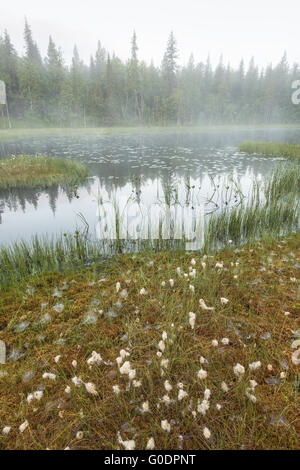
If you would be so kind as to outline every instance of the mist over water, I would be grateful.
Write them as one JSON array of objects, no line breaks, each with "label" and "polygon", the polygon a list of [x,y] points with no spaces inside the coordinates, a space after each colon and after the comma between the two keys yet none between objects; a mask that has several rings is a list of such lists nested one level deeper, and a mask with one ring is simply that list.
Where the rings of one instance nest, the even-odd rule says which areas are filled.
[{"label": "mist over water", "polygon": [[99,203],[115,202],[121,207],[125,207],[129,200],[148,207],[152,204],[167,202],[172,205],[177,202],[186,207],[202,206],[205,217],[229,204],[233,206],[240,203],[241,192],[246,199],[254,182],[263,180],[281,159],[258,156],[248,156],[238,151],[237,146],[246,139],[300,141],[299,131],[264,131],[259,131],[240,131],[229,133],[206,132],[159,133],[97,136],[92,135],[34,138],[0,143],[0,157],[22,154],[34,155],[39,153],[51,156],[61,156],[83,162],[88,168],[88,180],[77,188],[52,187],[46,190],[41,190],[37,188],[12,190],[0,192],[0,242],[6,244],[23,239],[30,240],[33,235],[52,236],[84,229],[87,222],[90,235],[95,236],[99,213]]}]

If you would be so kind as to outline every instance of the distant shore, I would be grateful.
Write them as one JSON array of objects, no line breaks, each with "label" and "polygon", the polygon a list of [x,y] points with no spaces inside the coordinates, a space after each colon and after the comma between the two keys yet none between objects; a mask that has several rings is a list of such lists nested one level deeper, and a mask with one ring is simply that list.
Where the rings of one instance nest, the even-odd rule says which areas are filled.
[{"label": "distant shore", "polygon": [[257,125],[216,125],[186,126],[135,126],[131,127],[121,126],[106,127],[78,128],[24,128],[0,129],[0,141],[21,139],[29,137],[41,137],[67,135],[100,135],[145,133],[168,132],[227,132],[242,131],[277,130],[293,129],[300,130],[300,123],[298,124],[279,124]]}]

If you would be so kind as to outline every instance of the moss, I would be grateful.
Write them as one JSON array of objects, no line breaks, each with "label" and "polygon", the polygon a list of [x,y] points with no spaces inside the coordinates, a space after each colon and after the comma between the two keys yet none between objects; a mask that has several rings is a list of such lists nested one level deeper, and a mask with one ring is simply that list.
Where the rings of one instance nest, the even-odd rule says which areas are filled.
[{"label": "moss", "polygon": [[[296,386],[297,370],[291,359],[292,332],[298,329],[299,297],[300,232],[284,238],[251,243],[239,249],[226,249],[206,259],[206,270],[201,267],[202,257],[198,254],[164,252],[121,256],[101,268],[101,275],[82,269],[64,275],[52,273],[28,278],[27,284],[8,288],[0,296],[0,339],[6,341],[8,354],[16,347],[24,354],[19,360],[0,367],[9,374],[0,379],[0,426],[13,426],[9,435],[0,435],[1,449],[95,449],[116,449],[120,447],[116,436],[119,430],[123,439],[135,439],[137,449],[144,449],[148,438],[153,436],[159,449],[215,449],[297,449],[299,440],[298,404]],[[130,351],[129,359],[142,385],[139,389],[132,386],[126,391],[127,379],[120,375],[115,360],[124,347]],[[169,335],[163,357],[169,359],[169,366],[162,377],[157,345],[164,330]],[[211,389],[210,409],[204,417],[198,413],[193,417],[190,411],[196,409],[198,399],[202,400],[205,388]],[[83,387],[75,387],[70,380],[75,375],[94,383],[99,394],[95,397],[87,394]],[[41,401],[27,404],[26,397],[41,386],[44,382],[44,395]],[[176,272],[178,265],[183,273],[188,273],[192,257],[196,260],[196,278],[179,277]],[[166,393],[163,383],[167,378],[174,387],[169,396],[173,401],[168,407],[160,401]],[[105,363],[90,368],[86,362],[94,350],[101,354]],[[200,355],[209,361],[202,366],[209,372],[206,381],[197,380]],[[258,403],[254,404],[245,395],[250,379],[256,380],[255,394]],[[190,397],[185,401],[177,401],[177,382],[182,382]],[[233,366],[238,362],[246,367],[245,374],[240,381],[233,373]],[[96,323],[88,325],[83,321],[92,308],[99,317]],[[172,433],[164,433],[159,424],[163,418],[172,423]],[[216,308],[213,313],[199,309],[199,298]],[[128,298],[122,298],[115,288],[118,281],[128,292]],[[55,382],[42,380],[43,372],[54,372],[57,377]],[[23,332],[17,334],[14,327],[22,321],[31,323]],[[191,330],[188,320],[190,310],[196,313],[195,329]],[[251,372],[247,364],[259,360],[262,364],[258,370]],[[205,425],[212,431],[212,440],[205,440],[202,432]],[[30,428],[22,434],[17,429],[27,418]],[[63,313],[56,313],[52,308],[57,302],[65,304]],[[38,324],[45,313],[51,314],[51,322],[44,325]],[[145,400],[149,401],[150,413],[142,414],[140,408]],[[277,426],[270,422],[276,416],[288,424]],[[219,386],[224,379],[230,391],[225,395]],[[52,297],[55,286],[62,292],[62,298]],[[117,397],[111,389],[117,383],[122,393]],[[24,382],[24,373],[32,370],[33,378]],[[222,260],[225,269],[216,270],[215,263]],[[268,379],[279,379],[277,386],[268,385]],[[220,296],[228,298],[230,303],[221,306]],[[83,430],[84,438],[77,441],[76,432]],[[140,296],[141,287],[147,288],[148,295]],[[223,345],[221,339],[229,337],[230,345]],[[218,348],[211,345],[212,338],[219,341]],[[111,318],[108,313],[112,308],[118,315]],[[67,385],[71,387],[71,394],[67,395],[64,390]],[[196,289],[193,295],[189,288],[191,282]],[[56,355],[62,356],[57,364],[53,361]],[[174,288],[169,285],[169,278],[174,278]],[[216,403],[223,405],[221,411],[216,410]],[[281,371],[286,373],[286,379],[280,379]],[[77,361],[76,370],[71,363]]]}]

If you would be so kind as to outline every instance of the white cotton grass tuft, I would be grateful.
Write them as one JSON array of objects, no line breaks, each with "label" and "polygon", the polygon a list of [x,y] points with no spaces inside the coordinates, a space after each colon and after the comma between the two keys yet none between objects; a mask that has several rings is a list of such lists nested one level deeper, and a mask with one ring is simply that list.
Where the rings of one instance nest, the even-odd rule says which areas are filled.
[{"label": "white cotton grass tuft", "polygon": [[226,305],[229,301],[230,300],[224,297],[221,297],[220,299],[221,305]]},{"label": "white cotton grass tuft", "polygon": [[140,380],[133,380],[133,381],[132,383],[134,388],[138,388],[141,387],[142,383]]},{"label": "white cotton grass tuft", "polygon": [[213,347],[217,347],[218,345],[218,340],[214,339],[211,341],[211,343]]},{"label": "white cotton grass tuft", "polygon": [[245,372],[245,367],[238,363],[233,367],[234,374],[239,377],[243,375]]},{"label": "white cotton grass tuft", "polygon": [[117,395],[119,395],[121,391],[119,385],[114,385],[112,386],[113,392]]},{"label": "white cotton grass tuft", "polygon": [[173,279],[169,279],[170,288],[171,286],[173,289],[174,285],[174,280]]},{"label": "white cotton grass tuft", "polygon": [[22,433],[28,428],[29,424],[27,420],[25,420],[19,427],[19,431]]},{"label": "white cotton grass tuft", "polygon": [[120,292],[119,291],[121,286],[120,282],[117,282],[116,285],[116,293]]},{"label": "white cotton grass tuft", "polygon": [[207,363],[208,362],[207,359],[202,356],[200,356],[200,363],[203,364]]},{"label": "white cotton grass tuft", "polygon": [[225,337],[221,339],[221,341],[223,345],[228,345],[230,341],[229,342],[229,338]]},{"label": "white cotton grass tuft", "polygon": [[136,371],[135,369],[131,369],[129,372],[128,376],[129,378],[129,380],[131,380],[135,379],[136,375]]},{"label": "white cotton grass tuft", "polygon": [[296,350],[292,353],[291,358],[293,364],[295,365],[299,365],[300,363],[300,348]]},{"label": "white cotton grass tuft", "polygon": [[126,350],[122,349],[120,351],[120,356],[123,360],[124,359],[129,356],[130,356],[130,352]]},{"label": "white cotton grass tuft", "polygon": [[150,410],[149,405],[149,401],[144,401],[146,402],[142,403],[142,412],[145,413],[149,412]]},{"label": "white cotton grass tuft", "polygon": [[57,355],[54,359],[54,362],[57,363],[58,363],[61,357],[61,355]]},{"label": "white cotton grass tuft", "polygon": [[188,396],[188,393],[182,389],[180,389],[178,393],[178,400],[181,401]]},{"label": "white cotton grass tuft", "polygon": [[74,376],[76,377],[74,377],[71,379],[74,385],[77,387],[81,386],[83,383],[83,382],[80,377]]},{"label": "white cotton grass tuft", "polygon": [[168,392],[172,390],[173,388],[171,384],[170,384],[168,380],[165,380],[164,385],[165,390]]},{"label": "white cotton grass tuft", "polygon": [[171,428],[171,426],[167,419],[163,420],[161,420],[161,426],[162,430],[167,431],[165,432],[170,432]]},{"label": "white cotton grass tuft", "polygon": [[199,304],[203,311],[204,310],[209,311],[213,311],[214,309],[214,307],[208,307],[203,299],[200,299],[199,302]]},{"label": "white cotton grass tuft", "polygon": [[208,374],[207,371],[202,368],[198,371],[197,375],[198,377],[198,378],[202,380],[206,379]]},{"label": "white cotton grass tuft", "polygon": [[192,329],[196,328],[195,327],[196,314],[192,312],[189,312],[189,323]]},{"label": "white cotton grass tuft", "polygon": [[69,386],[67,386],[64,391],[66,394],[70,394],[71,392],[71,387]]},{"label": "white cotton grass tuft", "polygon": [[4,435],[8,435],[9,434],[11,430],[11,426],[5,426],[2,430],[2,434]]},{"label": "white cotton grass tuft", "polygon": [[205,416],[207,411],[209,410],[210,404],[208,400],[204,399],[203,399],[201,403],[199,399],[198,401],[197,410],[202,416]]},{"label": "white cotton grass tuft", "polygon": [[84,384],[85,386],[86,391],[90,394],[96,396],[98,395],[98,392],[97,392],[95,384],[91,383],[93,382],[89,382]]},{"label": "white cotton grass tuft", "polygon": [[229,388],[225,381],[224,380],[221,384],[221,390],[225,393],[227,393],[229,390]]},{"label": "white cotton grass tuft", "polygon": [[119,370],[122,375],[128,375],[131,370],[131,365],[129,361],[125,361],[123,365],[121,366]]},{"label": "white cotton grass tuft", "polygon": [[77,368],[77,361],[75,360],[72,361],[72,366],[73,368]]},{"label": "white cotton grass tuft", "polygon": [[168,395],[164,395],[162,399],[161,400],[164,404],[169,405],[171,402],[171,400],[169,396]]},{"label": "white cotton grass tuft", "polygon": [[162,359],[161,362],[161,367],[165,368],[166,370],[168,367],[169,363],[169,359]]},{"label": "white cotton grass tuft", "polygon": [[52,373],[44,373],[42,376],[43,379],[48,379],[52,381],[55,381],[56,379],[56,374]]},{"label": "white cotton grass tuft", "polygon": [[76,434],[76,439],[78,440],[82,440],[83,438],[83,434],[84,436],[83,431],[78,431]]},{"label": "white cotton grass tuft", "polygon": [[155,442],[153,437],[152,437],[148,439],[146,446],[146,450],[151,450],[155,449]]},{"label": "white cotton grass tuft", "polygon": [[92,365],[97,364],[95,365],[99,365],[101,364],[103,360],[100,354],[95,351],[93,351],[91,357],[90,356],[87,360],[87,364],[91,366]]},{"label": "white cotton grass tuft", "polygon": [[204,437],[208,440],[211,438],[211,434],[210,430],[206,427],[204,427],[203,432]]},{"label": "white cotton grass tuft", "polygon": [[38,390],[34,392],[33,391],[33,396],[35,400],[40,401],[42,399],[43,395],[43,391],[42,390]]},{"label": "white cotton grass tuft", "polygon": [[162,340],[160,340],[158,344],[158,347],[162,353],[163,352],[165,351],[165,342]]},{"label": "white cotton grass tuft", "polygon": [[125,449],[126,450],[134,450],[136,446],[136,445],[134,440],[126,440],[124,441],[121,436],[119,432],[118,431],[117,437],[118,435],[118,441]]},{"label": "white cotton grass tuft", "polygon": [[162,336],[162,340],[165,341],[166,341],[167,337],[167,335],[166,331],[163,331]]},{"label": "white cotton grass tuft", "polygon": [[261,363],[260,361],[256,361],[256,362],[249,363],[249,369],[252,370],[256,370],[261,367]]},{"label": "white cotton grass tuft", "polygon": [[140,291],[140,295],[147,295],[148,293],[146,289],[145,288],[141,288]]}]

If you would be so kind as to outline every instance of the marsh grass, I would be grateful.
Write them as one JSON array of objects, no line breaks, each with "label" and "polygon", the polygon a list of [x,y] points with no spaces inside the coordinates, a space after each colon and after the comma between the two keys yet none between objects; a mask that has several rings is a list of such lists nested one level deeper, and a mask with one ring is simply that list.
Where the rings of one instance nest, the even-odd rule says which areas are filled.
[{"label": "marsh grass", "polygon": [[[267,237],[276,239],[280,236],[295,232],[300,228],[300,165],[296,162],[280,164],[263,184],[255,184],[248,199],[240,198],[239,206],[226,208],[207,216],[205,223],[201,225],[201,237],[204,241],[201,252],[208,254],[212,253],[228,245],[230,239],[236,246]],[[155,240],[122,240],[118,238],[114,240],[98,240],[91,237],[87,226],[84,231],[78,231],[73,234],[65,234],[52,239],[46,237],[40,238],[34,237],[31,242],[17,242],[11,245],[0,247],[0,289],[6,288],[8,285],[21,282],[33,273],[43,273],[50,270],[62,273],[74,269],[80,269],[84,267],[126,252],[142,252],[146,253],[169,250],[175,253],[184,251],[188,240],[166,240],[162,238]],[[117,218],[116,227],[120,223]]]},{"label": "marsh grass", "polygon": [[[123,440],[134,440],[136,449],[145,449],[148,439],[153,436],[156,449],[175,450],[214,449],[296,449],[299,445],[299,423],[297,366],[291,360],[291,344],[297,333],[300,305],[299,276],[300,254],[300,233],[275,241],[256,242],[235,250],[228,248],[209,257],[203,257],[197,254],[162,252],[119,256],[100,266],[98,272],[93,268],[77,270],[65,275],[56,273],[36,274],[23,283],[7,289],[0,297],[0,339],[6,341],[8,362],[0,367],[0,449],[123,449],[118,439],[119,431]],[[116,362],[122,348],[130,354],[127,358],[141,386],[135,387],[126,375],[121,374]],[[209,408],[204,416],[197,409],[198,400],[202,402],[206,388],[210,390]],[[76,375],[85,383],[92,382],[98,395],[89,394],[82,383],[77,388],[71,380]],[[102,355],[103,362],[89,366],[86,362],[93,350]],[[37,390],[43,390],[42,400],[28,403],[27,396]],[[257,402],[252,402],[246,394],[252,379],[258,383],[253,392]],[[167,393],[164,386],[165,379],[174,387],[168,394],[171,401],[168,406],[162,399]],[[164,330],[167,335],[164,352],[158,357],[158,346]],[[246,370],[240,378],[234,374],[233,368],[239,362]],[[201,297],[214,311],[203,311],[198,304]],[[178,401],[178,382],[189,395]],[[195,312],[196,318],[194,330],[189,324],[189,312]],[[170,433],[162,430],[161,421],[167,419],[170,424]],[[57,375],[54,381],[41,378],[46,371]],[[207,378],[200,380],[197,376],[200,367],[207,371]],[[259,360],[262,365],[256,370],[250,370],[249,364]],[[211,431],[211,437],[207,440],[202,433],[205,426]],[[28,428],[21,433],[18,426],[28,420]],[[149,412],[142,413],[142,404],[148,400]],[[227,383],[228,393],[221,390],[222,381]],[[1,432],[5,426],[12,427],[8,435]],[[191,267],[197,269],[194,277],[188,275]],[[228,298],[228,304],[221,305],[220,297]],[[112,392],[115,385],[120,387],[120,395]],[[64,309],[57,312],[54,308],[58,302]],[[168,367],[162,366],[161,359],[169,360]],[[84,432],[81,439],[76,438],[78,431]],[[223,262],[223,268],[216,267],[216,262]],[[222,338],[228,338],[228,344],[222,344]],[[174,279],[174,287],[170,286],[169,279]],[[218,345],[214,346],[211,340],[218,340]],[[140,295],[143,287],[148,294]],[[68,385],[71,393],[64,392]],[[59,362],[53,361],[59,355]]]},{"label": "marsh grass", "polygon": [[84,180],[87,175],[87,170],[81,163],[70,160],[59,158],[55,158],[43,156],[18,156],[0,160],[0,189],[37,186],[44,188],[48,187],[54,184],[76,184]]},{"label": "marsh grass", "polygon": [[241,200],[241,204],[233,208],[225,208],[221,212],[217,212],[210,217],[206,225],[205,234],[205,250],[208,251],[223,246],[225,241],[232,240],[236,243],[245,243],[251,240],[256,240],[265,237],[275,237],[295,231],[299,228],[300,220],[300,165],[296,162],[282,164],[277,166],[269,178],[264,182],[255,184],[249,197],[245,200]]},{"label": "marsh grass", "polygon": [[239,147],[240,151],[252,154],[263,154],[266,156],[275,156],[289,158],[300,158],[300,144],[284,142],[262,142],[248,141],[242,143]]}]

